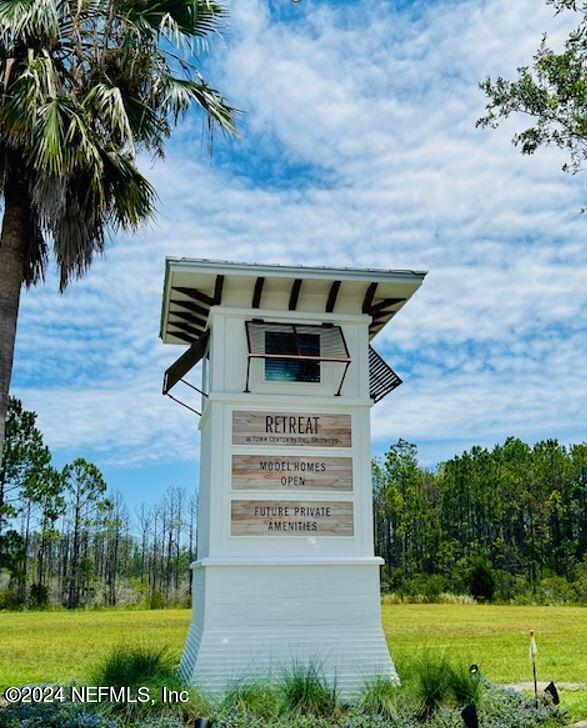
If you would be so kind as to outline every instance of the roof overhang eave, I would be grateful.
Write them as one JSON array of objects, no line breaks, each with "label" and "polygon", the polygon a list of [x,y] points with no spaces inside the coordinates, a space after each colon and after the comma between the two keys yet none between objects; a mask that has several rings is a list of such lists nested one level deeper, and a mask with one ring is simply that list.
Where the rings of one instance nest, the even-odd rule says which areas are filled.
[{"label": "roof overhang eave", "polygon": [[273,265],[261,264],[237,263],[204,259],[168,257],[166,259],[166,277],[168,271],[173,270],[189,272],[192,267],[195,273],[206,271],[212,274],[218,274],[242,276],[261,276],[281,278],[301,278],[325,280],[369,281],[388,282],[395,280],[403,282],[412,281],[423,281],[428,271],[416,270],[368,268],[364,269],[352,268],[339,268],[308,266]]}]

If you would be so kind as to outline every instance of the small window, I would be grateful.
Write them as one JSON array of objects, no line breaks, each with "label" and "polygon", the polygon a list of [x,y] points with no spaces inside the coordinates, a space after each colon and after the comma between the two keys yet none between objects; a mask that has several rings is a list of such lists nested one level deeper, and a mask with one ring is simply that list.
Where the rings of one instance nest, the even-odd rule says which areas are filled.
[{"label": "small window", "polygon": [[[292,332],[274,331],[265,331],[265,353],[285,356],[290,355],[294,357],[298,356],[297,346],[299,346],[299,355],[320,357],[320,334],[297,333],[297,338]],[[265,363],[265,381],[311,382],[316,383],[320,382],[320,362],[301,359],[275,358],[266,358]]]}]

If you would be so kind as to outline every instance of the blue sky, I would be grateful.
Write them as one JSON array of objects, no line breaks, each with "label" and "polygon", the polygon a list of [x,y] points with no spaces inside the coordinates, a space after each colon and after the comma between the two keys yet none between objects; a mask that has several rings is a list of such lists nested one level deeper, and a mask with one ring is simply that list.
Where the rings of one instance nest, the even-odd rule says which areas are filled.
[{"label": "blue sky", "polygon": [[94,461],[131,505],[156,502],[168,486],[196,486],[199,444],[196,419],[160,394],[162,373],[181,350],[160,344],[158,330],[165,255],[180,255],[253,262],[373,266],[430,270],[422,290],[373,343],[405,380],[403,386],[373,410],[374,451],[402,436],[419,444],[423,462],[430,466],[475,443],[490,445],[513,433],[531,442],[547,436],[577,442],[586,439],[587,300],[585,178],[561,173],[562,156],[552,149],[524,159],[508,142],[520,119],[495,132],[474,129],[485,102],[476,84],[487,75],[512,75],[516,67],[530,59],[545,29],[558,44],[569,22],[537,0],[478,0],[416,3],[381,0],[330,2],[323,0],[233,0],[230,27],[213,44],[206,62],[213,81],[242,112],[239,141],[216,139],[212,161],[208,159],[200,118],[188,118],[178,131],[165,160],[143,165],[160,194],[159,219],[133,238],[118,236],[84,279],[59,296],[55,276],[22,298],[12,391],[34,410],[59,465],[80,454]]}]

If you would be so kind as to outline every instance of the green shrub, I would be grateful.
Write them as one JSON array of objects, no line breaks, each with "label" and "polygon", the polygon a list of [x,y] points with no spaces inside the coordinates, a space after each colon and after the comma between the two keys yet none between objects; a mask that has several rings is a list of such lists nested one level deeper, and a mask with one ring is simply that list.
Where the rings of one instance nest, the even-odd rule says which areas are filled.
[{"label": "green shrub", "polygon": [[578,604],[587,604],[587,554],[581,563],[575,568],[575,580],[573,584],[573,588],[575,593]]},{"label": "green shrub", "polygon": [[[461,710],[463,704],[477,703],[481,727],[487,728],[561,728],[570,722],[568,712],[560,706],[554,706],[547,696],[541,694],[537,707],[534,698],[499,687],[481,677],[473,686],[465,669],[453,669],[445,659],[423,655],[412,665],[410,673],[402,686],[396,687],[383,678],[368,685],[356,705],[334,709],[331,702],[325,715],[322,701],[316,698],[316,683],[325,686],[320,670],[296,665],[290,672],[295,674],[297,686],[301,682],[306,686],[304,712],[278,712],[278,693],[264,682],[236,683],[214,711],[202,703],[193,703],[189,707],[157,704],[145,706],[141,709],[120,707],[108,714],[103,704],[42,703],[17,705],[0,708],[0,727],[5,728],[158,728],[193,728],[197,717],[211,717],[214,728],[344,728],[462,728]],[[147,661],[152,666],[145,669],[144,650],[140,666],[147,677],[166,672],[167,668],[156,660]],[[428,710],[424,713],[421,701],[414,702],[414,684],[417,680],[425,689]],[[117,658],[116,677],[126,680],[125,669],[120,668],[121,659]],[[438,672],[447,674],[447,684],[442,684]],[[128,657],[123,661],[128,665],[132,660]],[[332,696],[332,691],[326,688],[327,694]]]},{"label": "green shrub", "polygon": [[428,601],[432,602],[436,601],[444,590],[445,585],[443,577],[438,574],[432,574],[418,573],[408,583],[408,589],[410,594],[415,595],[422,595]]},{"label": "green shrub", "polygon": [[541,603],[549,605],[560,605],[574,602],[575,594],[569,582],[563,576],[551,576],[541,579],[537,586],[536,595],[537,600]]},{"label": "green shrub", "polygon": [[380,677],[367,685],[360,696],[356,707],[358,712],[368,714],[379,715],[385,717],[391,717],[396,711],[396,706],[398,687],[391,682],[388,678]]},{"label": "green shrub", "polygon": [[[447,576],[447,585],[450,590],[459,593],[470,593],[470,574],[472,563],[471,557],[462,557],[452,564]],[[452,547],[458,551],[458,546],[455,542]]]},{"label": "green shrub", "polygon": [[423,652],[407,665],[406,680],[408,690],[412,698],[418,704],[420,717],[425,719],[435,713],[442,706],[464,707],[468,705],[479,705],[482,688],[482,678],[476,674],[470,672],[469,666],[460,664],[454,665],[445,657]]},{"label": "green shrub", "polygon": [[480,725],[484,728],[499,728],[503,727],[512,728],[533,728],[559,726],[568,726],[570,722],[568,712],[561,706],[556,706],[544,695],[539,696],[539,704],[536,708],[534,697],[530,697],[510,689],[506,689],[495,685],[488,681],[484,681],[479,718]]},{"label": "green shrub", "polygon": [[294,661],[290,668],[284,672],[280,686],[282,714],[299,715],[329,716],[334,714],[337,708],[336,687],[328,685],[320,667],[312,663],[307,665],[300,662]]},{"label": "green shrub", "polygon": [[483,559],[476,559],[473,563],[469,572],[469,592],[476,600],[492,601],[495,593],[496,582],[494,572],[490,564]]},{"label": "green shrub", "polygon": [[480,678],[477,674],[473,675],[468,666],[462,665],[450,666],[449,674],[450,688],[457,705],[463,707],[470,705],[478,705],[480,700],[481,690]]},{"label": "green shrub", "polygon": [[161,593],[158,591],[150,595],[148,603],[148,608],[152,610],[164,609],[166,607],[166,603],[165,599]]},{"label": "green shrub", "polygon": [[240,681],[233,685],[225,695],[220,708],[221,712],[235,712],[249,714],[268,720],[276,717],[280,710],[280,704],[279,697],[275,688],[269,684],[260,680],[258,681]]},{"label": "green shrub", "polygon": [[526,589],[526,585],[519,584],[514,575],[509,572],[502,569],[494,571],[495,579],[495,587],[494,598],[501,602],[508,602],[512,600],[517,596],[521,588],[524,592]]},{"label": "green shrub", "polygon": [[382,596],[388,594],[392,592],[392,588],[390,583],[388,579],[382,576],[380,580],[380,593]]},{"label": "green shrub", "polygon": [[104,716],[96,715],[92,705],[85,706],[69,703],[40,703],[8,705],[5,709],[0,709],[0,727],[5,728],[63,728],[119,728],[119,724]]},{"label": "green shrub", "polygon": [[[178,679],[175,662],[167,648],[156,649],[145,645],[119,645],[96,668],[89,684],[109,686],[115,688],[127,687],[134,691],[141,686],[148,687],[153,703],[100,703],[99,710],[122,721],[124,725],[131,725],[135,722],[143,723],[147,716],[151,718],[161,717],[178,718],[187,724],[195,718],[210,715],[212,709],[207,697],[193,687],[188,687]],[[163,687],[175,691],[188,690],[190,699],[187,703],[177,702],[163,703],[162,698]]]},{"label": "green shrub", "polygon": [[23,609],[24,604],[12,590],[7,588],[0,590],[0,610],[8,610],[10,611]]},{"label": "green shrub", "polygon": [[451,667],[444,656],[433,656],[427,653],[422,653],[409,665],[408,684],[411,692],[419,707],[419,712],[422,717],[429,717],[447,700],[451,693]]},{"label": "green shrub", "polygon": [[179,601],[178,607],[184,609],[191,609],[192,605],[192,595],[191,590],[187,590],[184,594]]},{"label": "green shrub", "polygon": [[31,585],[29,596],[29,605],[31,609],[43,609],[49,606],[49,588],[45,585],[40,583],[36,583]]},{"label": "green shrub", "polygon": [[176,676],[174,662],[166,648],[155,649],[144,645],[137,646],[119,645],[99,664],[93,676],[95,685],[105,685],[115,687],[147,685],[152,682],[159,682],[166,679],[175,682]]}]

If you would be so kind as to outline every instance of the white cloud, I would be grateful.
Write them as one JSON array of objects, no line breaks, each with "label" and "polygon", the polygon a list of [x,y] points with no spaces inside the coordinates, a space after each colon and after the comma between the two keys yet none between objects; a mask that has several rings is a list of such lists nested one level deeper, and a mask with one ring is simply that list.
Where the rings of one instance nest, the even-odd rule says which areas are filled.
[{"label": "white cloud", "polygon": [[525,159],[508,143],[517,121],[496,132],[473,128],[485,102],[476,83],[487,75],[512,74],[516,66],[529,60],[545,28],[559,43],[568,21],[535,0],[433,2],[400,12],[384,0],[340,5],[308,1],[298,5],[300,18],[277,19],[262,0],[234,0],[232,33],[212,57],[218,84],[246,114],[232,156],[222,144],[211,165],[203,159],[197,124],[186,124],[166,161],[147,169],[161,195],[160,218],[137,238],[115,242],[86,278],[60,298],[53,283],[24,297],[17,351],[16,390],[38,413],[51,445],[60,449],[84,448],[105,462],[133,463],[194,458],[195,419],[159,395],[162,372],[179,352],[158,342],[159,312],[165,254],[253,261],[425,268],[431,269],[421,291],[375,342],[405,376],[406,384],[374,410],[374,432],[378,440],[400,436],[444,445],[431,449],[450,455],[452,441],[498,438],[513,433],[530,439],[548,430],[553,436],[585,431],[587,417],[579,405],[585,396],[587,282],[583,182],[560,173],[561,154],[550,150]]},{"label": "white cloud", "polygon": [[[130,467],[174,461],[195,461],[199,458],[197,432],[197,418],[192,413],[160,395],[160,377],[156,376],[125,382],[114,381],[104,386],[66,387],[52,387],[49,393],[43,388],[30,388],[25,391],[26,405],[39,413],[39,427],[48,434],[50,443],[57,451],[93,453],[94,458],[104,464]],[[194,406],[198,407],[198,401],[183,392],[182,396]]]}]

